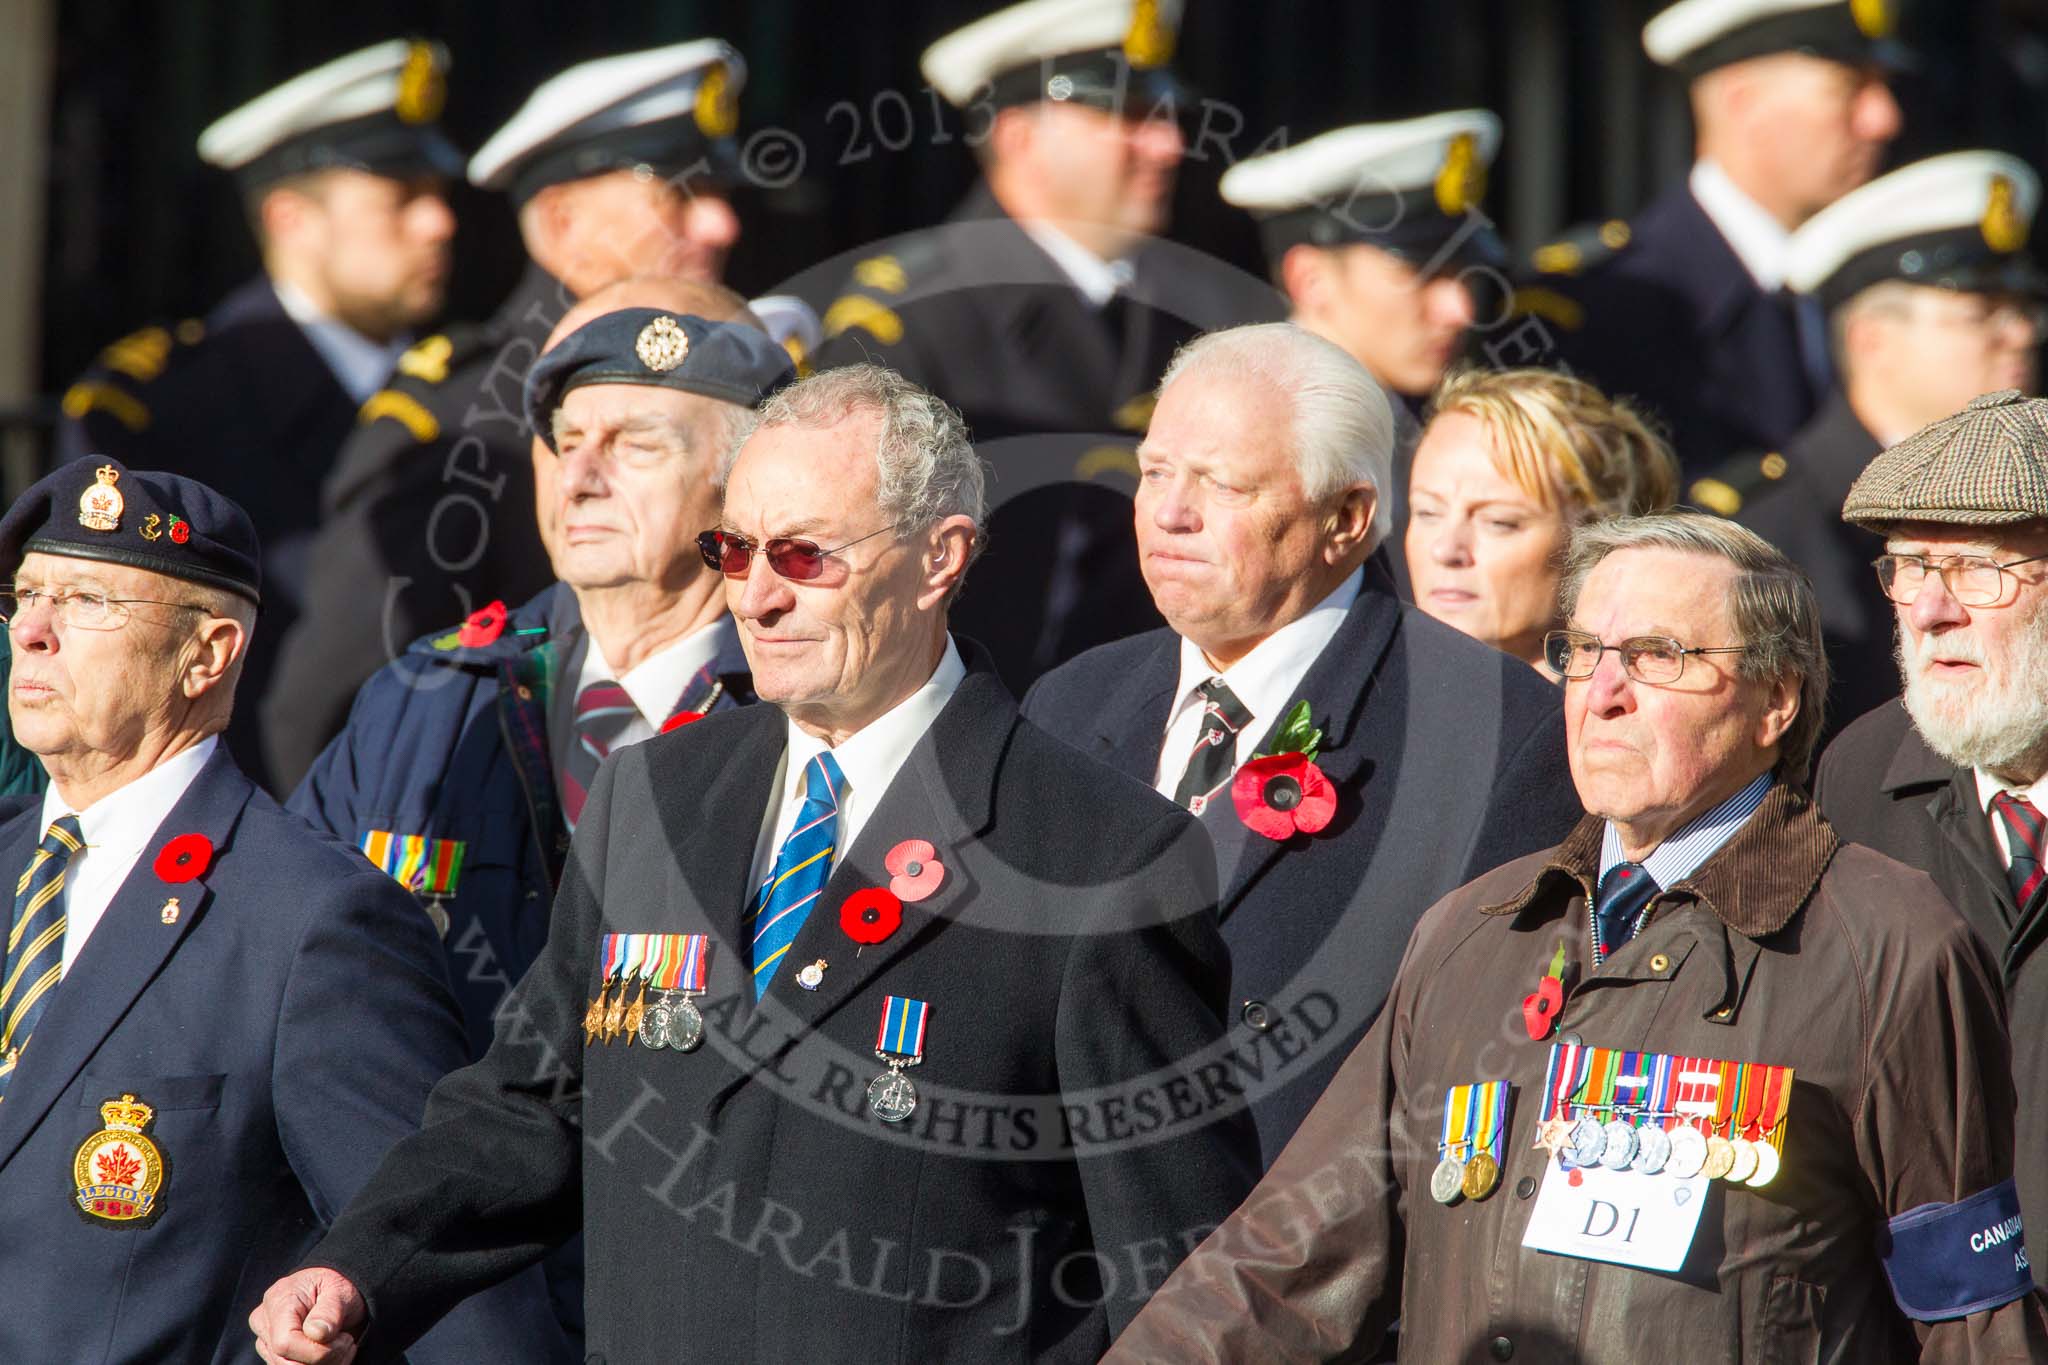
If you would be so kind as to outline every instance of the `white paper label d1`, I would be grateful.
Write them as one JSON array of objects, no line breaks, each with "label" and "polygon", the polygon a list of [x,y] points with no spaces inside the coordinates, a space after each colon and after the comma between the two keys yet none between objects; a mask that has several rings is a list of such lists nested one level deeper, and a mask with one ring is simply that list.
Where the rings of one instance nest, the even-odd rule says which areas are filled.
[{"label": "white paper label d1", "polygon": [[1710,1181],[1702,1175],[1687,1180],[1593,1167],[1565,1171],[1553,1160],[1548,1167],[1522,1242],[1525,1248],[1669,1273],[1682,1267],[1706,1205]]}]

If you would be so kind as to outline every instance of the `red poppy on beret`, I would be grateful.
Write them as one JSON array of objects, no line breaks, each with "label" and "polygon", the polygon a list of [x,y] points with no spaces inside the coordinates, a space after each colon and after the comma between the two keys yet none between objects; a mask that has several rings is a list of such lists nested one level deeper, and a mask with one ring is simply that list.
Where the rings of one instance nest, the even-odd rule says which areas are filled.
[{"label": "red poppy on beret", "polygon": [[202,834],[190,833],[174,837],[166,843],[154,861],[153,870],[165,882],[190,882],[203,875],[209,866],[213,850],[210,840]]},{"label": "red poppy on beret", "polygon": [[1283,840],[1296,833],[1313,834],[1327,827],[1336,809],[1335,790],[1321,770],[1298,751],[1251,759],[1241,766],[1232,784],[1232,799],[1240,817],[1251,830],[1269,839]]},{"label": "red poppy on beret", "polygon": [[887,888],[874,887],[863,889],[848,897],[840,909],[840,923],[843,931],[856,942],[864,946],[879,944],[901,927],[902,901]]},{"label": "red poppy on beret", "polygon": [[938,860],[934,846],[926,840],[908,839],[894,846],[885,857],[885,869],[891,873],[890,891],[903,902],[913,903],[924,900],[936,891],[945,879],[945,869]]},{"label": "red poppy on beret", "polygon": [[467,617],[458,633],[458,643],[464,647],[479,647],[491,644],[501,635],[507,620],[507,610],[502,600],[495,600]]}]

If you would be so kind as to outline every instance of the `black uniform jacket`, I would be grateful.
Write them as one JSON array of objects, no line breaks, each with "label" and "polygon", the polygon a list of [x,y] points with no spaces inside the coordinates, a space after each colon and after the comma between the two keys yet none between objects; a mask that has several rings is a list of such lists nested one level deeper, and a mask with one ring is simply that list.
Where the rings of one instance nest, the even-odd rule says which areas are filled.
[{"label": "black uniform jacket", "polygon": [[[1563,837],[1581,815],[1568,773],[1559,691],[1530,668],[1396,601],[1383,573],[1368,565],[1365,587],[1339,630],[1306,673],[1299,688],[1324,736],[1317,763],[1338,790],[1337,815],[1326,830],[1277,842],[1248,830],[1227,796],[1211,802],[1202,818],[1219,851],[1224,936],[1232,955],[1233,1041],[1269,1162],[1278,1153],[1380,1009],[1413,926],[1430,903],[1477,874]],[[1026,701],[1027,716],[1123,773],[1152,782],[1179,675],[1179,636],[1162,630],[1090,652],[1040,681]]]},{"label": "black uniform jacket", "polygon": [[[2048,1079],[2048,933],[2048,894],[2037,893],[2024,908],[2017,905],[1971,771],[1946,762],[1925,744],[1901,702],[1889,702],[1851,724],[1823,755],[1815,787],[1820,807],[1843,836],[1867,844],[1927,873],[1976,931],[1998,961],[2006,992],[2018,1102],[2016,1160],[2023,1215],[2032,1247],[2048,1246]],[[2047,1255],[2032,1257],[2036,1281],[2048,1287]]]},{"label": "black uniform jacket", "polygon": [[[399,1347],[469,1288],[532,1260],[581,1221],[586,1234],[588,1350],[611,1365],[683,1360],[1094,1360],[1192,1242],[1238,1204],[1256,1173],[1255,1135],[1243,1110],[1202,1078],[1200,1058],[1221,1046],[1228,965],[1215,925],[1211,851],[1195,822],[1152,793],[1090,763],[1023,720],[978,650],[969,673],[841,856],[764,997],[756,1003],[746,951],[750,869],[787,741],[784,715],[768,706],[736,708],[615,754],[602,768],[577,830],[549,944],[511,1001],[489,1055],[438,1089],[423,1134],[398,1149],[311,1259],[341,1271],[367,1294],[371,1358]],[[580,1027],[600,985],[601,936],[610,931],[703,932],[712,935],[703,1045],[688,1053],[590,1041]],[[901,1125],[879,1122],[867,1102],[886,995],[928,1002],[917,1108]],[[929,898],[903,902],[900,928],[860,952],[842,925],[842,906],[856,891],[890,884],[885,858],[909,838],[934,845],[944,878]],[[797,964],[823,963],[816,990],[801,986]]]}]

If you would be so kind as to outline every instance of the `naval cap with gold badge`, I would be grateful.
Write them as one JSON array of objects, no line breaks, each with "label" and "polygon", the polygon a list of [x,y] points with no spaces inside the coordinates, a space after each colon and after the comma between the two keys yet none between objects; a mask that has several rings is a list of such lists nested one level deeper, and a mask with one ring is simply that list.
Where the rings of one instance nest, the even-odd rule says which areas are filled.
[{"label": "naval cap with gold badge", "polygon": [[520,205],[548,186],[621,170],[672,180],[699,180],[715,185],[733,180],[738,162],[732,136],[738,128],[738,98],[747,78],[747,66],[738,51],[720,39],[706,38],[579,63],[542,83],[469,162],[469,180],[479,188],[506,192]]},{"label": "naval cap with gold badge", "polygon": [[955,107],[986,106],[999,109],[1049,100],[1141,116],[1162,110],[1187,94],[1170,67],[1181,20],[1182,0],[1026,0],[986,16],[935,41],[922,55],[919,69],[932,87]]},{"label": "naval cap with gold badge", "polygon": [[1792,235],[1785,283],[1796,292],[1815,294],[1830,311],[1871,285],[1890,280],[1961,291],[2041,296],[2048,291],[2048,280],[2027,251],[2032,222],[2041,198],[2041,178],[2023,161],[2004,153],[1978,150],[1948,153],[1908,165],[1869,182],[1822,210]]},{"label": "naval cap with gold badge", "polygon": [[196,480],[160,471],[131,471],[111,457],[90,456],[64,464],[25,491],[0,519],[0,572],[13,575],[27,553],[42,553],[122,564],[232,592],[261,605],[260,545],[253,521],[238,504]]},{"label": "naval cap with gold badge", "polygon": [[1876,455],[1851,487],[1842,510],[1843,521],[1882,533],[1894,523],[1916,521],[1966,526],[2009,525],[2048,517],[2048,400],[2030,399],[2017,390],[2003,390],[1974,398],[1963,411],[1935,422]]},{"label": "naval cap with gold badge", "polygon": [[1294,246],[1374,245],[1427,268],[1478,263],[1500,266],[1508,256],[1490,221],[1478,211],[1503,132],[1499,119],[1487,110],[1471,108],[1389,123],[1355,125],[1322,134],[1294,147],[1246,159],[1229,168],[1219,184],[1224,200],[1255,215],[1269,260],[1275,264]]},{"label": "naval cap with gold badge", "polygon": [[197,147],[202,160],[233,173],[244,189],[254,190],[288,177],[333,169],[352,169],[404,180],[421,175],[460,175],[463,158],[437,127],[445,97],[446,49],[437,43],[397,39],[356,51],[292,79],[221,117],[202,132]]},{"label": "naval cap with gold badge", "polygon": [[552,417],[567,391],[588,385],[626,384],[668,388],[752,408],[796,377],[790,352],[764,331],[742,322],[712,322],[697,316],[647,308],[628,308],[598,316],[561,340],[532,365],[525,384],[524,407],[530,425],[553,449]]},{"label": "naval cap with gold badge", "polygon": [[1899,0],[1681,0],[1653,16],[1641,31],[1644,50],[1655,63],[1674,69],[1689,80],[1731,63],[1783,52],[1800,53],[1853,66],[1902,67],[1909,57],[1894,37]]}]

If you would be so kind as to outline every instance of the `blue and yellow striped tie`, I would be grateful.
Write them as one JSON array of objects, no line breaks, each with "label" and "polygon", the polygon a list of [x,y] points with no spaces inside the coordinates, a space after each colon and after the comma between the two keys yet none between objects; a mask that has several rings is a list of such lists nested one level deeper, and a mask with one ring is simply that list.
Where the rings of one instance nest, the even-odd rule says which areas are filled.
[{"label": "blue and yellow striped tie", "polygon": [[820,752],[805,768],[805,796],[793,829],[782,843],[769,876],[755,894],[752,916],[756,923],[752,944],[753,975],[757,998],[764,993],[828,879],[835,849],[840,799],[845,790],[844,778],[829,751]]},{"label": "blue and yellow striped tie", "polygon": [[61,978],[66,919],[61,893],[69,860],[84,846],[79,818],[68,814],[52,822],[17,886],[5,958],[5,976],[0,978],[0,1098],[4,1095],[21,1052]]}]

